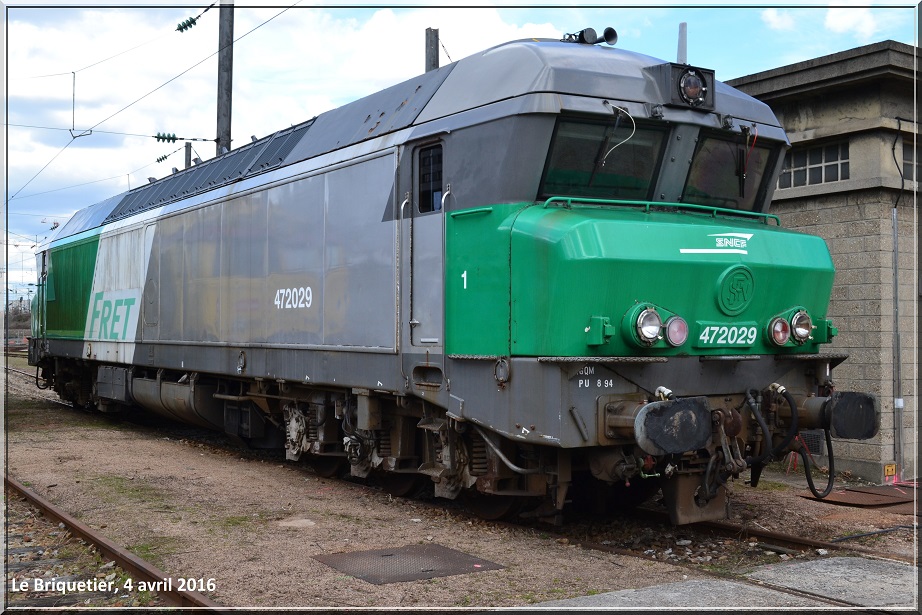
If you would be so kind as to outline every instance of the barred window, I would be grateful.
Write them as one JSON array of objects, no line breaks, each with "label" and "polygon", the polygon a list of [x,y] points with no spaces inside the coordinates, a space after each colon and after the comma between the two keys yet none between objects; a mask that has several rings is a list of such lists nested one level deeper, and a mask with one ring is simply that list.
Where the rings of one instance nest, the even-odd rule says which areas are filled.
[{"label": "barred window", "polygon": [[442,145],[437,145],[421,149],[418,157],[419,197],[418,209],[420,213],[425,213],[439,210],[441,206],[442,192]]},{"label": "barred window", "polygon": [[805,148],[794,147],[786,153],[781,174],[778,181],[779,189],[832,182],[849,179],[849,156],[848,141]]},{"label": "barred window", "polygon": [[903,143],[903,178],[907,181],[917,181],[919,178],[919,168],[921,163],[920,156],[922,153],[922,144],[917,143],[915,148],[912,147],[912,139],[904,138]]}]

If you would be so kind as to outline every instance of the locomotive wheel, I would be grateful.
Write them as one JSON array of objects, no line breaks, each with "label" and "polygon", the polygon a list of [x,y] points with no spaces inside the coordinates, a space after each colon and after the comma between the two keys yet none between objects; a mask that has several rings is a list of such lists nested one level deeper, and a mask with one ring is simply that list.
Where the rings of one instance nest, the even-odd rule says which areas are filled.
[{"label": "locomotive wheel", "polygon": [[524,498],[516,496],[485,494],[475,490],[471,490],[465,493],[465,504],[471,512],[481,519],[493,521],[512,518],[520,510],[524,502]]},{"label": "locomotive wheel", "polygon": [[346,465],[346,458],[337,456],[314,456],[310,462],[316,474],[323,478],[333,478],[341,475]]},{"label": "locomotive wheel", "polygon": [[397,497],[408,497],[421,487],[421,476],[416,473],[409,473],[387,472],[378,474],[377,478],[380,484],[385,491],[392,496]]}]

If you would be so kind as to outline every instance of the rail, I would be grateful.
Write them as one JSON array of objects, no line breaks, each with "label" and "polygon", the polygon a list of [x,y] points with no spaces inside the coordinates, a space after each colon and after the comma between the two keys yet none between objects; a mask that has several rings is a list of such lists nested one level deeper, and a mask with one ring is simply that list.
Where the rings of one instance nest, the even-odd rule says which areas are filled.
[{"label": "rail", "polygon": [[[171,579],[165,572],[119,546],[71,516],[43,497],[28,488],[12,477],[5,476],[5,486],[28,500],[42,510],[45,515],[65,525],[74,536],[94,545],[101,554],[110,559],[136,579],[150,583],[156,583]],[[158,590],[158,596],[170,606],[183,607],[203,607],[218,612],[225,609],[200,592],[174,589]],[[180,586],[176,578],[172,578],[172,587]]]}]

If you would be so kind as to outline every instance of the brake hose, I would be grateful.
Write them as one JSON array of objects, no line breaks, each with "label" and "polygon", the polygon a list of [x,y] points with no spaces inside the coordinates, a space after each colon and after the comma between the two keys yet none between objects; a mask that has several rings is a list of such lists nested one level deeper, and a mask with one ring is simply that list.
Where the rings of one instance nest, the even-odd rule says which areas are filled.
[{"label": "brake hose", "polygon": [[805,473],[809,489],[816,499],[823,499],[831,493],[834,483],[835,472],[834,463],[834,457],[830,433],[829,429],[824,429],[829,461],[829,476],[826,488],[821,494],[817,491],[812,478],[810,460],[805,446],[801,440],[798,441],[799,446],[797,450],[804,462]]},{"label": "brake hose", "polygon": [[[715,466],[717,458],[722,452],[718,449],[716,453],[710,457],[708,464],[702,478],[702,484],[703,494],[702,499],[709,501],[716,496],[718,488],[725,483],[730,474],[729,472],[715,472]],[[712,475],[715,479],[712,487],[711,480]]]},{"label": "brake hose", "polygon": [[767,449],[770,442],[770,432],[766,422],[759,409],[760,403],[755,400],[752,395],[751,390],[746,392],[746,400],[752,411],[757,421],[762,432],[765,444],[765,451],[758,457],[746,457],[746,465],[750,467],[757,465],[761,465],[775,452]]},{"label": "brake hose", "polygon": [[[771,435],[766,422],[760,411],[761,395],[758,402],[751,393],[755,391],[758,395],[758,390],[751,389],[746,392],[746,402],[749,406],[758,423],[763,435],[766,451],[757,457],[748,456],[745,460],[746,466],[752,468],[752,476],[750,484],[755,487],[758,483],[758,478],[761,472],[761,468],[766,460],[775,452],[767,449]],[[702,484],[709,499],[716,495],[716,487],[725,483],[731,474],[728,470],[716,473],[715,487],[711,489],[711,475],[717,455],[711,457],[706,470],[702,478]]]},{"label": "brake hose", "polygon": [[747,457],[746,462],[747,466],[752,468],[750,483],[753,488],[757,485],[762,468],[767,461],[788,447],[798,432],[798,414],[796,402],[786,388],[775,383],[768,387],[783,396],[791,410],[791,424],[788,432],[783,441],[773,449],[768,449],[770,442],[771,435],[766,422],[760,411],[761,398],[757,403],[749,390],[746,394],[746,400],[752,411],[763,433],[765,451],[757,457]]},{"label": "brake hose", "polygon": [[787,390],[782,385],[773,384],[770,388],[781,394],[788,404],[791,410],[791,422],[788,433],[782,442],[772,450],[771,454],[776,455],[788,447],[798,433],[798,412],[795,400]]},{"label": "brake hose", "polygon": [[42,385],[39,380],[40,376],[39,375],[40,366],[36,366],[35,386],[41,390],[45,390],[51,387],[50,386],[49,382],[45,379],[46,384]]}]

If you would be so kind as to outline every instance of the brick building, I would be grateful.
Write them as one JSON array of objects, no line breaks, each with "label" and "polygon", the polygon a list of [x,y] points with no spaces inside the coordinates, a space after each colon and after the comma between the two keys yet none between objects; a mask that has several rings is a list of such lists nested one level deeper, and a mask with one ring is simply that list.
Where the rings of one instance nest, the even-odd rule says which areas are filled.
[{"label": "brick building", "polygon": [[[824,237],[829,247],[837,272],[829,316],[840,332],[826,351],[848,353],[850,358],[833,371],[838,389],[874,392],[881,400],[881,431],[874,439],[863,442],[833,441],[836,468],[876,482],[884,482],[894,463],[898,479],[916,478],[918,441],[917,362],[919,339],[914,325],[918,300],[915,210],[920,166],[914,104],[914,63],[918,48],[900,43],[886,41],[727,81],[731,85],[765,102],[774,110],[792,142],[772,203],[772,212],[780,216],[784,226]],[[825,455],[816,462],[828,464]]]}]

